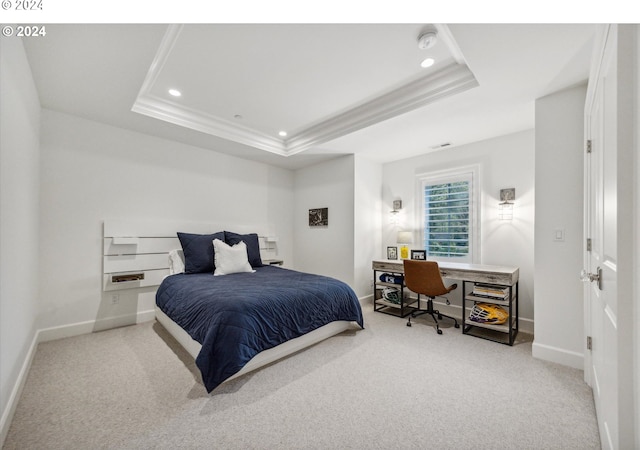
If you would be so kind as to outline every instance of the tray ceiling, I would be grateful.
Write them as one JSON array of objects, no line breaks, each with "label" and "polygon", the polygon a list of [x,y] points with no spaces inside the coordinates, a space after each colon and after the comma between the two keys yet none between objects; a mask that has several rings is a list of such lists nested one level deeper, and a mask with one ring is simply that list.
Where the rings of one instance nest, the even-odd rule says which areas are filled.
[{"label": "tray ceiling", "polygon": [[[535,99],[587,81],[595,26],[587,24],[437,24],[438,44],[428,51],[418,49],[417,38],[430,24],[235,24],[175,25],[157,24],[49,24],[46,39],[23,39],[42,107],[140,133],[294,170],[345,154],[358,154],[383,163],[435,151],[453,151],[459,145],[535,128]],[[437,60],[433,66],[424,70],[419,63],[428,55]],[[167,94],[170,87],[183,93],[178,99]],[[279,130],[289,133],[285,138],[278,135]]]},{"label": "tray ceiling", "polygon": [[[291,155],[477,86],[477,82],[445,25],[356,25],[347,27],[340,25],[172,25],[168,27],[131,111],[284,156]],[[435,32],[438,37],[430,49],[419,49],[418,37],[426,31]],[[427,56],[436,60],[433,66],[424,69],[420,64]],[[182,94],[177,98],[168,92],[173,88]]]}]

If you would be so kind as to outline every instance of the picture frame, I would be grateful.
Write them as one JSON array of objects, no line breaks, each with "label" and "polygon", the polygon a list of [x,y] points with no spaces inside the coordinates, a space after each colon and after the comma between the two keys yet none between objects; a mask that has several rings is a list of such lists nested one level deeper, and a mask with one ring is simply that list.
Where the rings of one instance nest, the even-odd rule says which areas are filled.
[{"label": "picture frame", "polygon": [[393,246],[388,246],[387,249],[387,259],[392,260],[397,260],[398,258],[398,254],[397,247]]},{"label": "picture frame", "polygon": [[426,260],[426,251],[424,250],[411,250],[411,259],[414,260]]},{"label": "picture frame", "polygon": [[309,213],[308,218],[310,228],[311,227],[328,227],[328,208],[316,208],[314,209],[309,209]]}]

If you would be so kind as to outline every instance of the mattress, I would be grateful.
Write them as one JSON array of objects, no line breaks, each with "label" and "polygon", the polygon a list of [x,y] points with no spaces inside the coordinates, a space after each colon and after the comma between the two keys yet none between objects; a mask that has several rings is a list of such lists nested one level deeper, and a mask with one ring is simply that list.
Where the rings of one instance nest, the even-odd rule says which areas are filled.
[{"label": "mattress", "polygon": [[201,346],[195,362],[202,374],[204,384],[208,392],[239,372],[258,354],[305,335],[334,322],[355,322],[359,327],[364,328],[361,308],[355,293],[347,284],[333,278],[264,265],[252,273],[238,273],[222,276],[214,276],[210,274],[180,274],[167,277],[162,283],[156,295],[157,307]]}]

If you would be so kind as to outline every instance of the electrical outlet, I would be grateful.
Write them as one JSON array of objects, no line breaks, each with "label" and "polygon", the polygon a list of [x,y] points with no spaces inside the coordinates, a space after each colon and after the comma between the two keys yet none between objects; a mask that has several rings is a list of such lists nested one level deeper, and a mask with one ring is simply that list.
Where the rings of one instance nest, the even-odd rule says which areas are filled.
[{"label": "electrical outlet", "polygon": [[111,299],[111,304],[114,305],[119,304],[119,302],[120,298],[119,293],[112,293],[110,297]]}]

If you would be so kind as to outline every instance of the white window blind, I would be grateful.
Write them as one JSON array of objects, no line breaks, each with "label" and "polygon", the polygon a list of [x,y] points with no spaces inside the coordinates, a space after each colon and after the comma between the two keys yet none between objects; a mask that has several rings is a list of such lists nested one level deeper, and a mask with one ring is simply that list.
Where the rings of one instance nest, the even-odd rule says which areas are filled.
[{"label": "white window blind", "polygon": [[429,174],[420,176],[420,198],[422,202],[422,223],[421,228],[424,249],[429,257],[438,260],[449,260],[463,262],[473,262],[474,244],[474,235],[477,229],[475,222],[476,201],[474,194],[474,177],[477,178],[477,169],[466,168],[455,171],[449,171],[445,174]]},{"label": "white window blind", "polygon": [[429,255],[439,257],[466,257],[469,253],[470,248],[469,233],[470,203],[470,188],[468,180],[459,182],[429,185],[425,186],[424,194],[425,208],[425,222],[424,245]]}]

